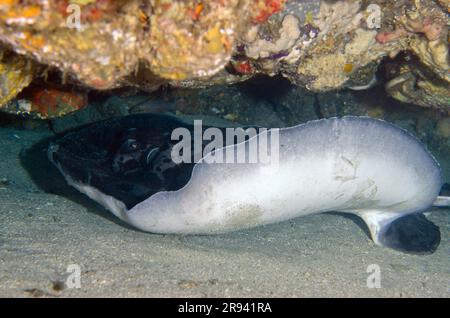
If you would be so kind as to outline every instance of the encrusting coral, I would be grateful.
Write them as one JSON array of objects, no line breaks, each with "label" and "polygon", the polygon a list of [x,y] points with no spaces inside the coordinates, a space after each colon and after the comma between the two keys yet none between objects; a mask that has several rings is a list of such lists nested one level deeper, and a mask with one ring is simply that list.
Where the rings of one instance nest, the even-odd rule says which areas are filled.
[{"label": "encrusting coral", "polygon": [[[34,0],[23,2],[16,0],[0,0],[0,40],[3,52],[14,52],[14,57],[2,60],[4,89],[0,101],[0,105],[5,105],[35,78],[42,78],[42,68],[58,69],[65,83],[90,89],[101,90],[130,86],[152,92],[165,83],[180,87],[199,87],[243,81],[257,74],[282,75],[295,84],[317,92],[346,88],[365,89],[377,82],[375,74],[382,61],[398,56],[400,52],[411,52],[416,58],[402,62],[408,65],[398,68],[398,74],[392,74],[386,90],[394,97],[406,101],[414,101],[423,106],[448,109],[450,105],[447,98],[450,85],[448,42],[449,32],[448,1],[416,0],[387,1],[381,0],[290,0],[186,0],[98,0],[80,1],[58,0],[54,1]],[[22,67],[17,73],[11,71],[24,64],[32,66]],[[411,87],[421,90],[421,94],[414,93]]]}]

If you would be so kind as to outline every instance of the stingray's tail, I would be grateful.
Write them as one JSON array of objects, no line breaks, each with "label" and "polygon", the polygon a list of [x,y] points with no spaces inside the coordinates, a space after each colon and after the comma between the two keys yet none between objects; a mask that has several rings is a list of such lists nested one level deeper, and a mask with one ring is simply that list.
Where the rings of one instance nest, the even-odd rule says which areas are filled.
[{"label": "stingray's tail", "polygon": [[444,196],[438,196],[436,200],[433,204],[433,206],[438,207],[450,207],[450,197]]}]

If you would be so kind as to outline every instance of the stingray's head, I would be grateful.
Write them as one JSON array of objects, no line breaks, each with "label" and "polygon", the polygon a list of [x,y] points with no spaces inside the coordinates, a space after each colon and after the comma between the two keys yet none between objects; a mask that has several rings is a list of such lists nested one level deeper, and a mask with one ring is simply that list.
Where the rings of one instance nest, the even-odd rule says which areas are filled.
[{"label": "stingray's head", "polygon": [[167,140],[164,140],[162,135],[151,130],[146,130],[133,127],[125,127],[122,129],[114,126],[115,130],[102,127],[99,129],[94,125],[89,128],[67,134],[66,136],[58,140],[49,147],[48,154],[51,161],[68,172],[77,174],[88,171],[103,171],[102,174],[108,175],[123,175],[136,172],[140,169],[144,169],[151,166],[153,161],[159,154],[160,150],[168,147]]},{"label": "stingray's head", "polygon": [[56,138],[48,150],[49,159],[54,163],[71,184],[75,182],[80,185],[91,187],[124,203],[127,208],[131,208],[159,191],[178,189],[185,184],[190,177],[190,173],[193,168],[189,165],[175,165],[172,161],[170,156],[172,147],[171,134],[174,128],[178,126],[179,122],[167,117],[150,115],[140,115],[112,119],[96,123],[67,133],[63,136]]}]

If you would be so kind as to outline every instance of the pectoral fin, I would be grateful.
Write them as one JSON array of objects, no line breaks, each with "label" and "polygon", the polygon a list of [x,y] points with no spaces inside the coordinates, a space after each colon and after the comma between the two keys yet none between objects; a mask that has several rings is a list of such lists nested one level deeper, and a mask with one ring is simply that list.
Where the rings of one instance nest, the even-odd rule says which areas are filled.
[{"label": "pectoral fin", "polygon": [[440,242],[441,237],[439,227],[434,224],[430,221],[422,214],[400,214],[376,211],[366,211],[357,213],[365,222],[371,234],[373,241],[378,245],[388,247],[400,251],[413,254],[431,254],[436,250]]}]

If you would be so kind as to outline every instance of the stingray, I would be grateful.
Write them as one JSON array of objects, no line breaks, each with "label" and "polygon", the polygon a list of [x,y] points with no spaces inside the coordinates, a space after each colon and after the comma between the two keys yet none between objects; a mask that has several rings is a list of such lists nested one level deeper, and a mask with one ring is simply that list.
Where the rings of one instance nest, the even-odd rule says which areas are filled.
[{"label": "stingray", "polygon": [[[173,151],[179,141],[172,139],[172,132],[179,127],[194,133],[194,127],[172,116],[151,114],[140,114],[105,120],[67,133],[51,143],[48,152],[49,159],[61,172],[69,184],[99,203],[125,222],[143,231],[168,234],[216,234],[279,222],[310,214],[336,211],[358,215],[365,223],[375,244],[410,253],[423,254],[434,252],[441,241],[439,228],[427,219],[422,212],[428,212],[432,206],[449,207],[450,198],[438,196],[443,183],[439,164],[421,143],[406,131],[382,120],[365,117],[351,117],[323,119],[277,130],[277,162],[261,162],[223,163],[210,160],[212,156],[223,156],[230,150],[249,152],[251,143],[265,138],[273,144],[274,129],[240,141],[235,139],[202,155],[200,159],[178,163],[173,160]],[[192,148],[191,157],[198,156],[198,149]],[[203,141],[200,148],[203,152],[208,143]]]}]

